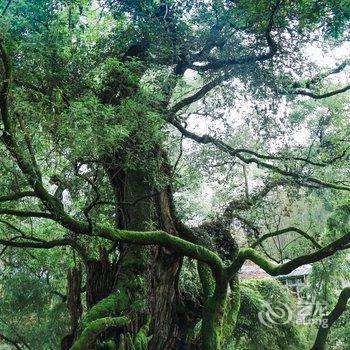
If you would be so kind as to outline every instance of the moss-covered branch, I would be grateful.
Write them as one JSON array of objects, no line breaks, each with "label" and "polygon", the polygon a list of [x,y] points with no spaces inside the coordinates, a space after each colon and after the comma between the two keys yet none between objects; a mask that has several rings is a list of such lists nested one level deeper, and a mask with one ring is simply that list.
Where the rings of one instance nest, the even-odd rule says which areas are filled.
[{"label": "moss-covered branch", "polygon": [[330,313],[330,314],[324,317],[323,318],[319,327],[316,339],[314,344],[311,350],[324,350],[325,348],[327,337],[330,329],[333,324],[342,314],[346,309],[348,301],[350,298],[350,287],[345,287],[342,291],[339,296],[337,303],[334,308]]},{"label": "moss-covered branch", "polygon": [[319,261],[334,254],[337,251],[343,249],[344,246],[350,243],[350,233],[346,233],[345,235],[324,247],[312,253],[300,256],[285,263],[279,264],[274,263],[267,259],[258,252],[252,248],[244,248],[240,250],[236,259],[227,269],[228,276],[233,276],[242,266],[246,260],[250,260],[259,266],[272,276],[276,276],[289,273],[298,267],[307,264]]},{"label": "moss-covered branch", "polygon": [[99,226],[95,228],[94,233],[97,236],[120,242],[144,245],[158,245],[173,250],[182,255],[207,263],[211,268],[215,276],[219,277],[222,273],[224,268],[224,263],[216,253],[200,245],[195,244],[175,236],[169,234],[163,231],[150,231],[146,232],[122,230],[108,228],[108,227]]},{"label": "moss-covered branch", "polygon": [[131,321],[126,317],[106,317],[99,319],[95,320],[88,324],[88,325],[74,343],[70,350],[83,350],[88,349],[91,344],[95,341],[98,335],[110,327],[116,327],[123,326],[129,323]]},{"label": "moss-covered branch", "polygon": [[90,323],[96,320],[110,315],[119,311],[123,311],[127,307],[128,303],[128,298],[124,289],[120,288],[120,289],[101,300],[88,311],[83,319],[82,323],[82,327],[84,328],[88,327]]}]

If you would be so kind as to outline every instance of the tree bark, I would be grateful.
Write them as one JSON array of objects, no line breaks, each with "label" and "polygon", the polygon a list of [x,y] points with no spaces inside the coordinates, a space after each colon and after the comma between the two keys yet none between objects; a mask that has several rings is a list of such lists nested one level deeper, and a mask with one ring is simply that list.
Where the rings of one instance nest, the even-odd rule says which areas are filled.
[{"label": "tree bark", "polygon": [[[151,330],[153,337],[150,344],[150,350],[175,349],[179,349],[179,344],[183,344],[181,337],[178,319],[177,305],[179,301],[178,287],[177,287],[181,264],[181,259],[179,255],[164,248],[157,247],[153,251],[153,260],[151,272],[151,304],[150,308],[152,317]],[[157,198],[157,212],[159,228],[173,235],[178,235],[171,213],[171,194],[169,188],[158,193]]]}]

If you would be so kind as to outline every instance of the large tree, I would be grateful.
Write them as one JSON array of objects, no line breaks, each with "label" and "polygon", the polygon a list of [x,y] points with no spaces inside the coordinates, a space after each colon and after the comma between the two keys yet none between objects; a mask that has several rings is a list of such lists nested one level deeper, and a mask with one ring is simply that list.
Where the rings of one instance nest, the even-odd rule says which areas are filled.
[{"label": "large tree", "polygon": [[[253,216],[255,207],[274,192],[330,191],[340,196],[349,191],[348,172],[349,127],[346,76],[349,60],[338,62],[332,67],[321,69],[308,55],[320,45],[323,49],[340,46],[349,38],[349,5],[343,1],[288,1],[278,0],[244,1],[38,1],[5,1],[2,9],[0,46],[2,70],[0,102],[1,118],[1,208],[2,246],[30,250],[69,246],[76,252],[75,265],[67,271],[67,295],[63,296],[69,309],[71,331],[62,341],[62,349],[82,349],[115,346],[121,349],[221,349],[234,331],[240,302],[238,271],[248,258],[273,276],[289,273],[302,264],[317,262],[350,247],[349,206],[342,206],[342,223],[328,242],[318,241],[319,233],[309,234],[297,227],[285,227],[264,234],[259,217]],[[225,194],[219,194],[211,220],[187,220],[182,205],[186,198],[183,188],[198,171],[202,182],[224,182]],[[287,261],[273,261],[264,252],[263,241],[288,232],[298,233],[310,244],[304,253]],[[195,302],[178,288],[185,257],[197,261],[201,290]],[[248,247],[238,248],[231,226],[236,219],[257,239]],[[293,131],[305,125],[309,130],[304,143],[293,143]],[[210,126],[208,134],[194,129],[193,119]],[[248,172],[257,174],[258,180],[249,185]],[[86,310],[82,307],[81,295],[86,292]],[[177,142],[186,143],[178,156]],[[243,179],[242,185],[233,185],[233,179]],[[326,335],[320,334],[317,343],[324,343]],[[344,77],[339,82],[331,78],[340,74]]]}]

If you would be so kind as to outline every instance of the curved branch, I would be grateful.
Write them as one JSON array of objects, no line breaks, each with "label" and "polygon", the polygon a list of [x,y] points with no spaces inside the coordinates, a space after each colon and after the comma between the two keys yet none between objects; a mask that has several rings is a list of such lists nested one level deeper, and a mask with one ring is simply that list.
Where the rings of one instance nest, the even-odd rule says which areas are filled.
[{"label": "curved branch", "polygon": [[[55,247],[70,246],[78,252],[85,264],[88,260],[88,255],[84,248],[79,243],[72,239],[64,238],[65,239],[60,239],[48,241],[25,241],[27,242],[12,240],[6,240],[0,239],[0,245],[3,245],[7,247],[25,248],[46,249],[50,249]],[[23,238],[21,237],[14,237],[17,238]]]},{"label": "curved branch", "polygon": [[308,79],[297,82],[294,82],[292,85],[293,88],[304,88],[302,87],[310,88],[310,86],[318,83],[329,76],[332,75],[339,73],[345,69],[350,63],[350,60],[346,60],[341,63],[341,64],[334,68],[321,73],[315,75],[315,76]]},{"label": "curved branch", "polygon": [[200,245],[192,243],[176,236],[171,235],[163,231],[150,231],[146,232],[111,229],[107,227],[97,226],[94,231],[94,235],[114,241],[119,241],[124,243],[128,243],[144,245],[158,245],[176,251],[176,252],[191,258],[207,263],[211,268],[215,277],[221,277],[224,267],[224,263],[218,255],[212,251]]},{"label": "curved branch", "polygon": [[343,249],[350,241],[350,233],[346,233],[345,235],[324,247],[312,253],[300,256],[282,264],[275,264],[268,260],[254,249],[252,248],[244,248],[240,250],[236,259],[227,269],[228,276],[233,276],[242,266],[246,260],[250,260],[256,264],[272,276],[276,276],[290,273],[291,272],[298,267],[307,264],[314,263],[332,255],[338,251]]},{"label": "curved branch", "polygon": [[289,170],[285,170],[278,167],[274,165],[263,161],[257,158],[253,157],[248,158],[242,155],[243,152],[252,154],[256,152],[239,149],[235,149],[230,146],[224,142],[215,138],[207,134],[200,136],[188,130],[173,116],[168,116],[168,121],[180,131],[184,136],[202,144],[211,144],[215,146],[222,151],[234,157],[236,157],[246,164],[250,164],[253,163],[264,168],[284,176],[290,177],[298,181],[300,185],[305,186],[309,183],[328,188],[333,188],[333,189],[350,191],[350,187],[346,186],[338,185],[333,183],[329,183],[315,178],[297,173]]},{"label": "curved branch", "polygon": [[254,248],[259,245],[265,240],[271,237],[273,237],[286,233],[291,232],[295,232],[299,234],[310,241],[313,245],[319,249],[321,249],[322,248],[320,244],[312,237],[309,235],[304,231],[295,227],[288,227],[283,229],[272,232],[265,234],[262,236],[256,241],[251,245],[251,248]]},{"label": "curved branch", "polygon": [[311,86],[319,83],[326,78],[331,75],[336,74],[342,71],[350,64],[350,60],[346,60],[338,66],[334,68],[324,72],[318,74],[306,80],[301,80],[303,81],[293,83],[290,92],[291,94],[302,95],[311,97],[315,99],[321,99],[333,96],[337,94],[345,92],[350,89],[350,84],[342,88],[321,94],[317,94],[311,90]]},{"label": "curved branch", "polygon": [[333,324],[343,313],[346,309],[348,301],[350,298],[350,287],[345,287],[342,291],[339,296],[337,303],[334,308],[330,313],[330,314],[322,318],[318,331],[315,342],[311,350],[324,350],[327,338],[330,328]]},{"label": "curved branch", "polygon": [[174,114],[185,107],[199,100],[203,97],[210,91],[217,86],[226,79],[227,79],[227,75],[222,75],[217,77],[208,83],[206,84],[195,93],[192,95],[183,99],[175,104],[170,110],[170,113]]},{"label": "curved branch", "polygon": [[338,160],[345,156],[347,152],[350,148],[350,146],[347,146],[342,152],[342,153],[335,157],[324,161],[318,162],[309,159],[309,157],[306,158],[297,156],[277,156],[268,154],[268,155],[261,154],[257,152],[247,149],[242,148],[238,149],[234,149],[236,153],[246,153],[254,156],[261,159],[268,160],[290,161],[298,161],[317,166],[321,167],[325,167],[336,162]]},{"label": "curved branch", "polygon": [[322,99],[334,96],[335,95],[346,92],[346,91],[350,90],[350,84],[342,88],[325,93],[321,94],[317,94],[311,91],[310,91],[303,89],[299,89],[293,92],[293,94],[307,96],[311,97],[315,99]]},{"label": "curved branch", "polygon": [[131,321],[126,317],[105,317],[91,322],[83,331],[81,335],[77,339],[74,343],[70,350],[81,350],[88,349],[91,344],[95,341],[98,335],[110,327],[118,327],[126,325]]},{"label": "curved branch", "polygon": [[253,163],[264,168],[272,171],[281,175],[293,178],[297,180],[301,186],[307,185],[307,183],[315,184],[321,187],[331,188],[339,190],[343,190],[350,191],[350,187],[338,185],[333,183],[326,182],[310,176],[299,174],[295,172],[288,170],[284,170],[276,166],[269,163],[263,162],[258,159],[254,158],[247,158],[237,153],[237,158],[238,158],[247,164]]}]

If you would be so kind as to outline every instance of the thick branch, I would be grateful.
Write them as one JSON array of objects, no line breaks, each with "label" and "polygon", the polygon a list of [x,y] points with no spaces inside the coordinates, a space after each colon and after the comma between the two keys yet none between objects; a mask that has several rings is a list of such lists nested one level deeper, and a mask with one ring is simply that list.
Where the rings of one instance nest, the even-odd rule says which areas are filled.
[{"label": "thick branch", "polygon": [[28,197],[36,197],[36,195],[34,191],[24,191],[22,192],[17,192],[12,194],[1,196],[0,197],[0,202],[4,202],[9,201],[16,200]]},{"label": "thick branch", "polygon": [[81,350],[88,349],[90,346],[96,339],[99,334],[106,330],[110,327],[118,327],[127,325],[131,321],[126,317],[107,317],[93,321],[84,329],[82,333],[77,339],[74,343],[70,350]]},{"label": "thick branch", "polygon": [[162,231],[151,231],[145,232],[121,230],[114,230],[107,227],[99,226],[95,228],[94,234],[97,236],[103,237],[109,240],[142,245],[158,245],[173,250],[182,255],[199,260],[208,264],[211,268],[215,276],[219,277],[222,273],[224,266],[223,262],[217,254],[202,246],[190,242]]},{"label": "thick branch", "polygon": [[41,212],[29,211],[13,210],[15,209],[0,208],[0,214],[17,216],[18,217],[33,217],[50,219],[54,219],[54,216],[50,213]]},{"label": "thick branch", "polygon": [[307,96],[311,97],[315,99],[322,99],[334,96],[335,95],[346,92],[346,91],[350,90],[350,84],[346,86],[345,87],[328,92],[321,94],[314,93],[314,92],[303,89],[298,89],[293,92],[293,94]]},{"label": "thick branch", "polygon": [[330,314],[324,317],[323,318],[319,327],[316,339],[314,344],[311,350],[324,350],[325,348],[327,337],[330,329],[333,324],[343,313],[346,309],[348,300],[350,299],[350,287],[345,287],[342,291],[339,296],[337,303],[334,308],[330,313]]},{"label": "thick branch", "polygon": [[333,255],[333,254],[341,249],[350,242],[350,233],[346,233],[344,236],[322,248],[312,253],[300,256],[285,263],[281,264],[275,264],[268,260],[252,248],[244,248],[239,251],[237,259],[226,269],[229,276],[233,276],[242,266],[246,260],[250,260],[259,266],[272,276],[276,276],[290,273],[299,266],[316,262]]}]

